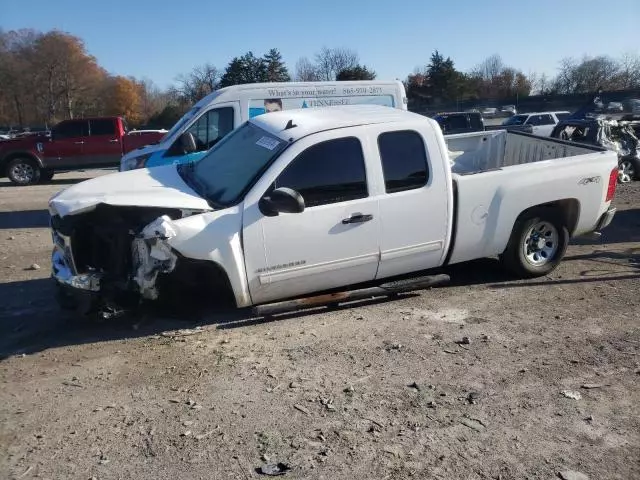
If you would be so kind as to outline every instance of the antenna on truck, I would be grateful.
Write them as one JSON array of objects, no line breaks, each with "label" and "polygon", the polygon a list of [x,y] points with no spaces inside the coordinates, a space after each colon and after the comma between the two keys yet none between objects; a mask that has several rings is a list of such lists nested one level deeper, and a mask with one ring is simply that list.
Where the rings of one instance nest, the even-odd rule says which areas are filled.
[{"label": "antenna on truck", "polygon": [[291,129],[296,127],[298,126],[294,124],[292,119],[290,120],[289,120],[287,124],[283,130],[283,131],[286,130]]}]

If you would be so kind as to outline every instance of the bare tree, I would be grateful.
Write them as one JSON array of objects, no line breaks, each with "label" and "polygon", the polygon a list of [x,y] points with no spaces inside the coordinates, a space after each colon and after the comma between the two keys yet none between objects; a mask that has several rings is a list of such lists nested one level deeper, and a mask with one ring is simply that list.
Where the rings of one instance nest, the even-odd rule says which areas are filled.
[{"label": "bare tree", "polygon": [[640,56],[636,53],[626,52],[621,56],[619,63],[618,82],[620,88],[625,89],[640,88]]},{"label": "bare tree", "polygon": [[176,90],[186,103],[194,103],[210,93],[216,90],[219,86],[221,74],[217,68],[208,63],[200,66],[196,66],[188,75],[180,75],[176,80],[178,84]]},{"label": "bare tree", "polygon": [[336,80],[338,73],[344,70],[356,68],[359,64],[359,55],[355,51],[345,48],[331,48],[323,47],[320,52],[315,55],[317,73],[320,80],[329,81]]},{"label": "bare tree", "polygon": [[549,78],[546,73],[538,74],[535,72],[530,72],[527,76],[531,86],[531,92],[534,94],[544,95],[548,94],[553,90],[553,86],[552,82]]},{"label": "bare tree", "polygon": [[561,61],[558,75],[554,83],[554,89],[561,93],[588,93],[596,91],[598,88],[609,89],[625,88],[621,85],[621,72],[620,63],[607,56],[600,56],[598,57],[585,57],[579,62],[572,58],[566,58]]},{"label": "bare tree", "polygon": [[140,97],[141,107],[141,114],[143,119],[147,120],[154,115],[160,112],[165,107],[168,102],[167,94],[161,91],[159,87],[149,78],[144,78],[137,82]]},{"label": "bare tree", "polygon": [[315,65],[306,57],[301,57],[296,63],[295,68],[295,72],[294,77],[295,81],[306,82],[312,81],[316,81],[320,80],[320,76]]},{"label": "bare tree", "polygon": [[505,67],[504,63],[499,54],[493,54],[472,69],[471,74],[473,76],[481,79],[490,83],[501,74]]}]

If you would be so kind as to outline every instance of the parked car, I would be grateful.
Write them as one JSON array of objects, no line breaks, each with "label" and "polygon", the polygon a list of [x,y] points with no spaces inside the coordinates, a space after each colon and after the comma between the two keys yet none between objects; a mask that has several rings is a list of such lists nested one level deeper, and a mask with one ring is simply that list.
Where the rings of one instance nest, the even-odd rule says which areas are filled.
[{"label": "parked car", "polygon": [[607,106],[607,111],[612,112],[622,112],[624,109],[623,104],[620,102],[609,102]]},{"label": "parked car", "polygon": [[433,117],[440,126],[444,135],[470,132],[483,131],[485,129],[483,117],[480,113],[460,112],[451,112],[449,113],[440,113]]},{"label": "parked car", "polygon": [[118,166],[123,154],[159,140],[164,134],[159,132],[130,136],[125,120],[119,117],[102,117],[68,120],[62,121],[53,128],[49,135],[43,132],[3,141],[0,145],[0,175],[7,176],[15,185],[28,185],[52,179],[56,171],[64,171],[77,169]]},{"label": "parked car", "polygon": [[555,125],[560,121],[570,116],[570,112],[564,111],[557,112],[547,112],[520,114],[511,117],[502,122],[502,127],[509,127],[523,125],[529,125],[533,127],[533,134],[540,136],[549,136],[551,133]]},{"label": "parked car", "polygon": [[517,133],[502,131],[469,133],[444,137],[436,121],[417,114],[378,106],[355,106],[278,112],[255,117],[230,133],[198,162],[105,175],[74,185],[52,197],[49,204],[54,245],[51,273],[59,286],[62,305],[102,305],[111,314],[128,305],[168,296],[186,301],[180,292],[196,292],[200,298],[224,298],[227,293],[238,308],[264,304],[369,282],[382,283],[387,279],[498,254],[505,266],[518,277],[535,277],[548,274],[560,263],[570,238],[608,226],[616,210],[611,204],[616,189],[617,159],[615,152]]},{"label": "parked car", "polygon": [[493,107],[486,107],[488,108],[483,108],[481,112],[484,117],[490,117],[488,118],[495,117],[498,113],[498,109]]},{"label": "parked car", "polygon": [[511,114],[509,115],[513,115],[517,114],[517,110],[515,105],[506,105],[501,108],[501,112]]},{"label": "parked car", "polygon": [[400,81],[339,81],[337,82],[309,82],[263,83],[236,85],[220,89],[203,98],[172,127],[159,143],[139,151],[130,153],[122,158],[120,170],[125,171],[140,168],[191,162],[202,158],[206,152],[232,130],[247,120],[261,114],[290,109],[357,104],[374,104],[407,110],[407,99],[404,86]]},{"label": "parked car", "polygon": [[551,137],[578,143],[602,147],[617,153],[619,166],[618,182],[623,183],[640,180],[640,151],[638,137],[640,130],[640,121],[620,121],[589,117],[582,119],[570,119],[560,122],[553,130]]},{"label": "parked car", "polygon": [[469,112],[451,112],[449,113],[442,113],[432,117],[437,121],[441,128],[444,135],[448,135],[481,131],[498,130],[521,131],[527,133],[533,133],[533,127],[529,125],[501,126],[501,125],[486,126],[481,114],[477,112],[473,113]]}]

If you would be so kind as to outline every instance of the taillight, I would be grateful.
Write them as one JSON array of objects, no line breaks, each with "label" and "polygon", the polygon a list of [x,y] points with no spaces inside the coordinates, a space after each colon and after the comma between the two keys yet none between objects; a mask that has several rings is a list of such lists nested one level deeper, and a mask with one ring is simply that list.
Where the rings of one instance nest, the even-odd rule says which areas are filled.
[{"label": "taillight", "polygon": [[610,174],[608,188],[606,197],[605,201],[607,202],[611,201],[614,197],[616,189],[619,170],[617,167],[612,170]]}]

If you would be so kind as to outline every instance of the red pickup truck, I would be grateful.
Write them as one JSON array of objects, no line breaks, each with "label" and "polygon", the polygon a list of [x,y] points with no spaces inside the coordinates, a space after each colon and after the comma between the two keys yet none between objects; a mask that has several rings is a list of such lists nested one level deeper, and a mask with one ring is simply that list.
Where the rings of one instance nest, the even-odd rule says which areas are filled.
[{"label": "red pickup truck", "polygon": [[28,185],[51,180],[56,171],[67,171],[77,169],[96,168],[118,166],[123,155],[130,151],[158,141],[164,135],[165,131],[128,131],[127,125],[124,119],[119,117],[101,117],[65,120],[53,127],[50,134],[33,135],[7,140],[0,141],[0,176],[7,176],[15,185]]}]

